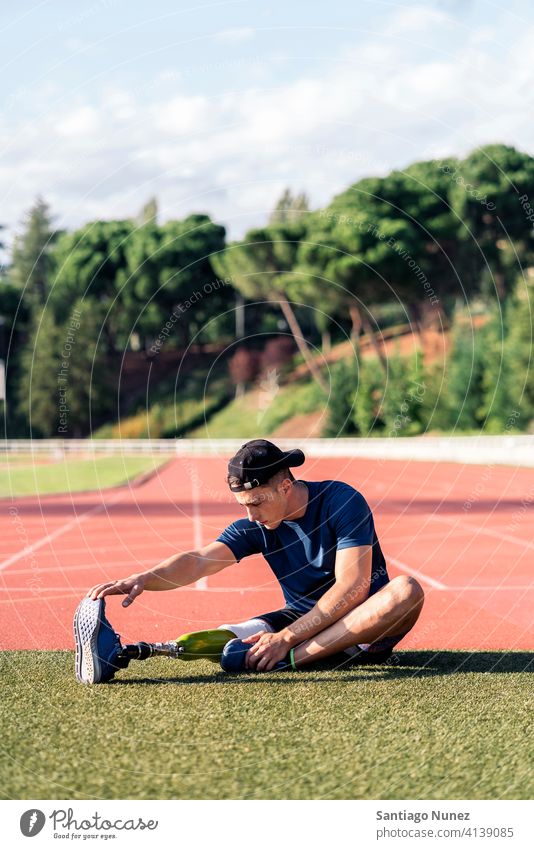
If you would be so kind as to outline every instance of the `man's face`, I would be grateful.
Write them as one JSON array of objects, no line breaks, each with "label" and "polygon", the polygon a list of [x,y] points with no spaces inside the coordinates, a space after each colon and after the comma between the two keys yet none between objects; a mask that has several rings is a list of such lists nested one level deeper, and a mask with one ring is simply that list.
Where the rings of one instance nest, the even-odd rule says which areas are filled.
[{"label": "man's face", "polygon": [[273,487],[267,485],[257,487],[252,490],[235,493],[236,501],[246,509],[247,515],[250,521],[257,522],[269,530],[275,529],[284,519],[287,514],[288,495],[291,489],[291,482],[287,480]]}]

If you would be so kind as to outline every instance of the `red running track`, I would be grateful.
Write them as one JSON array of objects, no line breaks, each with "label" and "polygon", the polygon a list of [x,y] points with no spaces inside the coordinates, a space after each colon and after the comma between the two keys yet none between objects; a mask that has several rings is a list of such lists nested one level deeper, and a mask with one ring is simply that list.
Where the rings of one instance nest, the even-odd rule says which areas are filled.
[{"label": "red running track", "polygon": [[[428,598],[420,622],[400,647],[423,649],[534,649],[534,474],[532,470],[498,466],[465,466],[448,463],[309,458],[300,475],[307,480],[337,479],[347,481],[362,491],[374,510],[375,522],[391,575],[407,572],[419,577]],[[0,509],[0,649],[72,649],[71,621],[76,604],[90,585],[151,567],[168,555],[207,543],[243,512],[224,485],[225,459],[211,458],[176,458],[144,484],[91,493],[3,500]],[[116,596],[107,601],[110,619],[126,641],[171,639],[184,632],[242,619],[281,606],[283,598],[264,559],[254,556],[212,577],[203,585],[169,592],[145,593],[126,611]]]}]

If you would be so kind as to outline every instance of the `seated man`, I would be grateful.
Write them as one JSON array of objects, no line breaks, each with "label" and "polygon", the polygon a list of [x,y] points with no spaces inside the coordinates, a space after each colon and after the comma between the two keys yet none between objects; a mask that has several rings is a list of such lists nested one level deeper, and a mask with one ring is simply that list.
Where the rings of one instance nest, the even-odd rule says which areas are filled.
[{"label": "seated man", "polygon": [[[419,618],[424,598],[422,588],[414,578],[402,575],[390,581],[374,526],[371,510],[361,494],[349,485],[336,481],[307,482],[295,479],[289,468],[302,465],[305,455],[299,450],[284,452],[267,440],[254,440],[245,444],[229,462],[227,484],[249,516],[228,526],[215,541],[201,549],[174,556],[149,571],[94,586],[78,607],[74,622],[77,653],[76,666],[77,679],[86,684],[110,680],[118,669],[127,666],[131,659],[142,659],[158,653],[188,659],[202,657],[218,660],[226,671],[252,670],[259,672],[285,668],[299,669],[330,656],[359,663],[384,662]],[[123,647],[104,614],[105,596],[116,594],[126,595],[123,606],[128,606],[144,591],[168,590],[189,585],[257,552],[264,556],[280,584],[286,605],[283,609],[262,614],[241,623],[221,625],[218,629],[187,634],[170,643],[140,643]]]}]

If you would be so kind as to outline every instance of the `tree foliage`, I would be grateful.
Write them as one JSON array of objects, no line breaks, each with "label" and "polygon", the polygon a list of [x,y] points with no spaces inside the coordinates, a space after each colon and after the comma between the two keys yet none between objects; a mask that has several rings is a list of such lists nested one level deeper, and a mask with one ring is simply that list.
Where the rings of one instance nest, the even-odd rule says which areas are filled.
[{"label": "tree foliage", "polygon": [[[74,309],[85,317],[78,331],[79,347],[69,366],[77,384],[91,385],[91,397],[73,389],[69,433],[87,433],[94,422],[111,414],[109,399],[114,392],[109,363],[129,347],[154,360],[164,344],[185,351],[191,343],[211,343],[223,351],[235,334],[235,290],[245,299],[246,333],[271,334],[289,329],[312,376],[326,397],[330,387],[325,361],[311,355],[322,334],[323,353],[328,355],[330,334],[339,342],[350,332],[356,355],[353,362],[333,368],[329,431],[333,433],[409,435],[431,429],[483,430],[494,433],[533,428],[534,392],[530,360],[532,347],[532,292],[529,269],[534,265],[534,158],[507,145],[487,145],[460,159],[451,158],[419,162],[388,174],[362,178],[332,200],[326,208],[311,212],[307,196],[285,189],[265,226],[252,229],[240,240],[226,244],[224,228],[200,213],[160,224],[156,198],[149,199],[137,216],[121,221],[95,221],[69,233],[55,233],[50,209],[38,198],[14,243],[11,261],[0,282],[0,314],[15,346],[15,359],[9,357],[8,392],[20,384],[19,411],[32,420],[32,431],[45,435],[57,430],[57,403],[52,401],[57,353]],[[452,345],[445,364],[387,355],[381,329],[399,323],[410,323],[423,341],[427,329],[452,326]],[[359,343],[363,332],[374,346],[374,359],[360,356]],[[471,321],[472,307],[485,319],[481,324]],[[244,372],[236,359],[229,371]],[[421,397],[410,388],[425,384]]]},{"label": "tree foliage", "polygon": [[50,288],[50,277],[52,262],[51,257],[52,247],[56,237],[52,224],[52,218],[48,204],[40,196],[27,214],[20,233],[15,236],[12,254],[12,260],[9,277],[13,284],[23,292],[24,301],[30,309],[38,310],[45,302]]}]

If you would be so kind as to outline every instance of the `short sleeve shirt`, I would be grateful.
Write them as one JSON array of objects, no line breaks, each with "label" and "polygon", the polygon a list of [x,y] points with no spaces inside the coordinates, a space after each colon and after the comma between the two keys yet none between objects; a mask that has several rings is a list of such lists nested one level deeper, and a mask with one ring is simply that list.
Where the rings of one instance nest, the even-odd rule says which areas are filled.
[{"label": "short sleeve shirt", "polygon": [[237,561],[253,554],[262,553],[281,586],[287,606],[302,614],[307,612],[335,582],[335,559],[337,550],[361,546],[372,546],[372,571],[369,592],[370,596],[389,581],[385,560],[376,535],[372,513],[363,495],[345,482],[331,481],[304,482],[309,492],[309,500],[304,517],[291,521],[284,521],[273,531],[247,519],[240,519],[228,526],[217,539],[229,547]]}]

